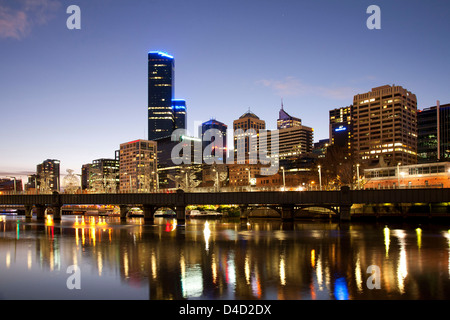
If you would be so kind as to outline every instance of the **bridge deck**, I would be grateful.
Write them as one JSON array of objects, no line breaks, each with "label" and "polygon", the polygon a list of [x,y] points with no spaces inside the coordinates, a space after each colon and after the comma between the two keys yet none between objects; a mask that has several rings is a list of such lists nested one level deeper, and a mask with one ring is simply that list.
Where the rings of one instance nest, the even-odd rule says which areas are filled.
[{"label": "bridge deck", "polygon": [[269,205],[331,205],[352,204],[413,203],[439,203],[450,202],[450,189],[446,188],[439,189],[408,189],[386,190],[352,190],[330,191],[289,191],[247,192],[201,193],[128,193],[106,194],[67,194],[45,195],[0,195],[0,205],[52,205],[56,204],[71,205],[109,204],[114,205],[170,205],[174,206],[181,205],[204,205],[208,204],[215,205],[221,204],[252,205],[256,204]]}]

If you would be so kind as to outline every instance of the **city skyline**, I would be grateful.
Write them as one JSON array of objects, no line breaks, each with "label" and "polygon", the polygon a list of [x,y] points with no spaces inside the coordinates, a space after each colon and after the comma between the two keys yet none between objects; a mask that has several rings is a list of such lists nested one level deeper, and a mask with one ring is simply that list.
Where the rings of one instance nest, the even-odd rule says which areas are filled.
[{"label": "city skyline", "polygon": [[[70,168],[80,174],[82,165],[100,158],[113,158],[121,143],[147,137],[147,53],[153,50],[164,51],[175,57],[175,96],[184,98],[188,107],[188,131],[196,136],[198,125],[213,118],[231,127],[233,121],[249,109],[266,122],[268,129],[275,129],[282,98],[285,110],[291,115],[302,119],[303,124],[314,129],[314,142],[328,138],[329,130],[328,114],[330,110],[351,105],[353,96],[387,84],[401,86],[417,95],[419,110],[434,106],[439,99],[442,104],[450,102],[450,95],[446,80],[450,65],[446,60],[448,45],[444,37],[449,28],[450,4],[435,2],[425,4],[418,1],[376,2],[332,1],[231,1],[225,2],[139,1],[129,6],[123,1],[102,2],[77,1],[82,17],[81,30],[69,30],[66,26],[66,3],[54,0],[41,1],[33,6],[28,0],[0,2],[0,45],[2,49],[0,106],[2,113],[4,136],[1,143],[0,176],[35,173],[36,165],[47,159],[61,160],[61,176]],[[370,30],[366,27],[367,7],[375,3],[381,7],[381,30]],[[171,10],[166,10],[167,2],[171,3]]]}]

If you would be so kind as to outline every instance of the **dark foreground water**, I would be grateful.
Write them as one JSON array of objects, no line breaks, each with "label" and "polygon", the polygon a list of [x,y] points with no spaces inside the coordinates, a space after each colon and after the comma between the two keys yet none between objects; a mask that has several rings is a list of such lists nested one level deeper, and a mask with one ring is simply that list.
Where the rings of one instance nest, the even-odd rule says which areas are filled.
[{"label": "dark foreground water", "polygon": [[128,219],[125,224],[117,218],[88,218],[65,216],[59,224],[50,219],[41,222],[13,216],[0,216],[0,299],[207,299],[312,300],[365,299],[450,299],[450,225],[357,223],[342,225],[327,221],[300,221],[285,223],[275,220],[250,220],[244,223],[238,220],[201,221],[187,220],[185,226],[177,225],[175,220],[157,218],[153,225],[144,223],[141,218]]}]

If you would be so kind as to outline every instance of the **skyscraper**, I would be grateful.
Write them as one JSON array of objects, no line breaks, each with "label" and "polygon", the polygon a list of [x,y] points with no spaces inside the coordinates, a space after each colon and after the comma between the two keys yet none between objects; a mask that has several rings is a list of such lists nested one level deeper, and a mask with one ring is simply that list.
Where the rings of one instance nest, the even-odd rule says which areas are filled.
[{"label": "skyscraper", "polygon": [[417,100],[415,95],[400,86],[392,86],[387,85],[374,88],[368,93],[354,95],[352,115],[353,129],[354,156],[364,161],[374,164],[383,162],[389,165],[394,166],[398,164],[405,165],[417,163]]},{"label": "skyscraper", "polygon": [[283,103],[279,112],[279,117],[277,120],[277,129],[289,128],[297,126],[301,126],[302,122],[301,119],[292,116],[287,113],[284,109]]},{"label": "skyscraper", "polygon": [[60,160],[48,159],[37,165],[37,171],[38,181],[37,185],[40,191],[40,192],[44,192],[59,191],[60,189]]},{"label": "skyscraper", "polygon": [[[199,136],[202,141],[202,151],[204,152],[206,147],[211,144],[212,144],[211,156],[218,157],[218,159],[222,161],[222,163],[226,163],[227,153],[227,125],[221,122],[214,119],[204,122],[199,128]],[[204,141],[203,138],[206,132],[211,129],[218,129],[221,141]]]},{"label": "skyscraper", "polygon": [[186,129],[186,101],[182,99],[172,99],[172,108],[174,116],[174,129]]},{"label": "skyscraper", "polygon": [[329,111],[329,140],[330,144],[334,145],[340,148],[346,148],[348,157],[352,154],[352,141],[353,133],[352,118],[352,114],[353,106],[351,105],[345,107],[337,108]]},{"label": "skyscraper", "polygon": [[136,140],[120,144],[120,151],[119,164],[120,188],[121,192],[151,192],[158,189],[157,182],[157,143],[154,141]]},{"label": "skyscraper", "polygon": [[[261,119],[249,110],[238,119],[233,121],[234,139],[234,159],[237,160],[237,163],[242,163],[241,158],[245,163],[249,163],[250,156],[257,156],[258,151],[257,148],[257,140],[253,138],[257,138],[259,131],[265,129],[265,121]],[[243,154],[239,153],[243,151]]]},{"label": "skyscraper", "polygon": [[108,159],[104,158],[93,160],[93,162],[89,164],[82,165],[81,173],[81,182],[82,190],[90,189],[91,192],[117,192],[119,188],[119,157],[117,153],[115,159]]},{"label": "skyscraper", "polygon": [[292,116],[287,113],[282,105],[279,113],[279,117],[277,120],[277,130],[269,131],[271,130],[264,131],[259,133],[261,142],[258,143],[259,146],[268,151],[269,154],[272,154],[271,145],[271,136],[274,135],[278,140],[278,152],[272,156],[276,157],[280,160],[284,160],[288,158],[296,157],[312,152],[313,144],[313,128],[302,125],[301,119]]},{"label": "skyscraper", "polygon": [[157,51],[150,51],[148,54],[148,140],[156,140],[171,135],[174,129],[175,121],[174,113],[172,107],[172,102],[174,94],[174,57],[163,52]]}]

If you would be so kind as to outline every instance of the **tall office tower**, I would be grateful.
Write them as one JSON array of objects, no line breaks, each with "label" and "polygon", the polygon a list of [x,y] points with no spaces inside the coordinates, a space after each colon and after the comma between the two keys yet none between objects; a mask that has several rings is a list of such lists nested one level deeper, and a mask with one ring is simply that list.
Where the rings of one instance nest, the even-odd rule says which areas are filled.
[{"label": "tall office tower", "polygon": [[[257,141],[253,145],[251,137],[254,136],[256,137],[260,130],[265,129],[265,121],[261,119],[249,110],[238,119],[233,121],[234,154],[234,158],[237,163],[242,163],[241,159],[245,156],[245,163],[248,163],[250,154],[257,155]],[[237,130],[242,130],[239,134]],[[240,152],[244,152],[241,156]]]},{"label": "tall office tower", "polygon": [[45,192],[60,191],[60,160],[48,159],[37,165],[37,172],[38,180],[37,185],[40,192]]},{"label": "tall office tower", "polygon": [[172,102],[174,91],[174,57],[159,51],[152,51],[148,53],[148,140],[155,140],[172,135],[175,123],[174,114],[172,107]]},{"label": "tall office tower", "polygon": [[[206,157],[209,156],[217,157],[220,162],[225,164],[227,156],[227,125],[221,122],[214,119],[204,122],[199,128],[199,136],[202,141],[202,150],[204,153],[206,146],[211,146],[212,149],[210,155],[206,155]],[[205,134],[209,129],[214,129],[218,130],[218,138],[222,141],[216,141],[215,138],[209,137],[211,138],[205,138],[208,141],[204,141]]]},{"label": "tall office tower", "polygon": [[448,161],[450,157],[450,104],[441,105],[438,100],[436,105],[422,110],[419,110],[417,115],[418,131],[418,162],[421,163],[429,162]]},{"label": "tall office tower", "polygon": [[186,101],[182,99],[172,99],[172,108],[174,116],[174,129],[187,129],[186,124]]},{"label": "tall office tower", "polygon": [[352,140],[353,136],[352,113],[353,107],[351,104],[350,106],[339,108],[334,109],[329,111],[329,140],[330,144],[346,149],[349,157],[352,153]]},{"label": "tall office tower", "polygon": [[384,163],[388,165],[394,166],[398,164],[405,165],[417,163],[417,100],[415,95],[400,86],[392,86],[387,85],[374,88],[369,92],[362,94],[355,95],[353,101],[353,112],[352,110],[354,152],[358,159],[374,164]]},{"label": "tall office tower", "polygon": [[120,167],[119,171],[120,183],[120,192],[151,192],[157,190],[157,143],[154,141],[140,140],[136,140],[120,144]]},{"label": "tall office tower", "polygon": [[301,119],[291,116],[284,110],[283,103],[279,112],[279,117],[277,120],[277,129],[290,128],[290,127],[301,126],[302,122]]}]

